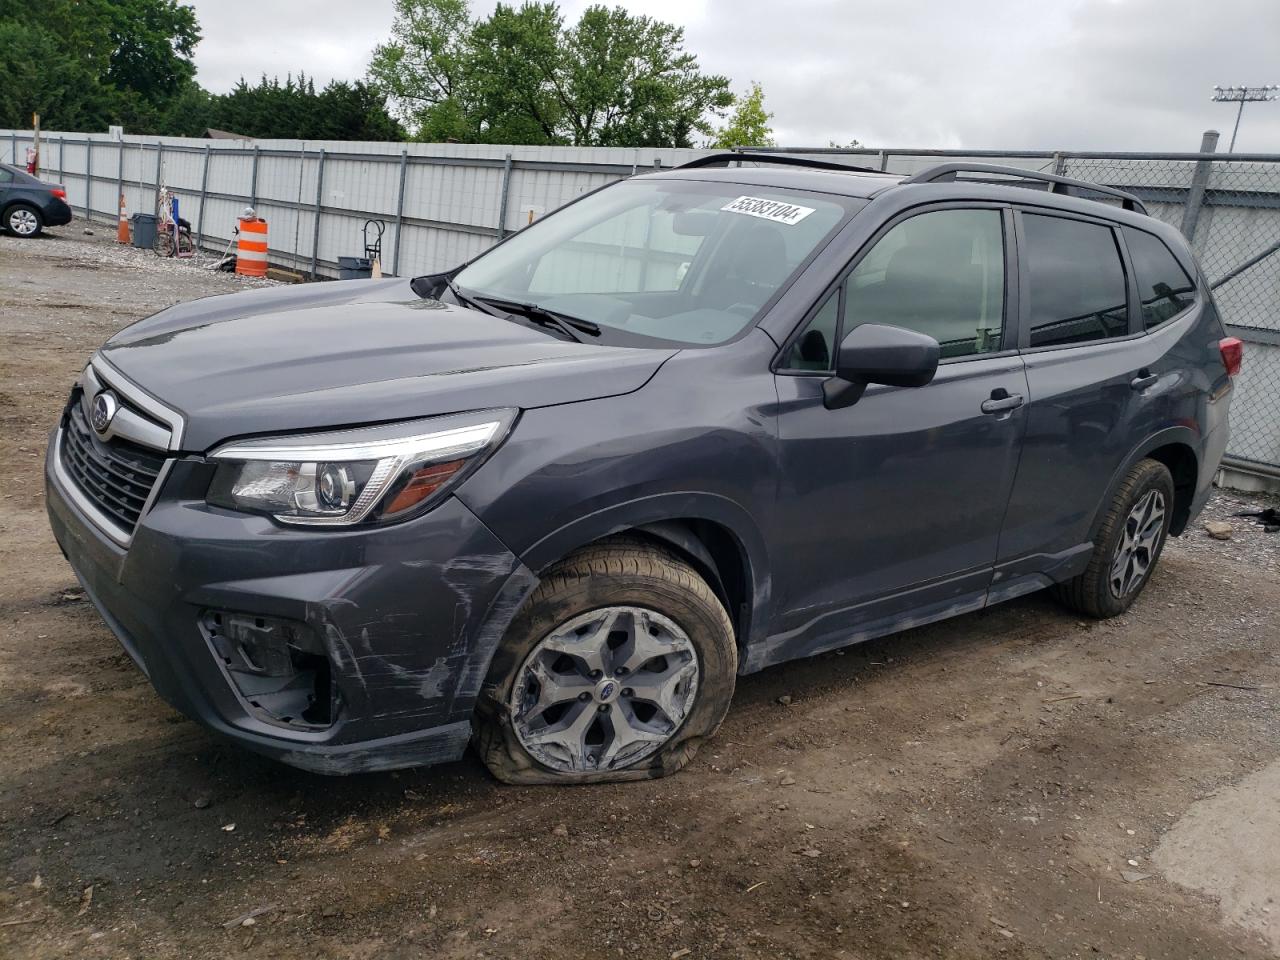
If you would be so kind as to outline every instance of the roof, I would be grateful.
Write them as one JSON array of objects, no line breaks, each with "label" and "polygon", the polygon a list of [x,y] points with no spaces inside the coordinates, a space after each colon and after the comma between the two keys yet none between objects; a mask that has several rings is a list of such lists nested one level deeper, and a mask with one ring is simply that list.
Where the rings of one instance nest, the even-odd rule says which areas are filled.
[{"label": "roof", "polygon": [[207,139],[253,140],[254,138],[245,135],[213,128],[206,128],[203,137]]},{"label": "roof", "polygon": [[845,171],[784,166],[753,166],[745,160],[741,167],[707,167],[691,169],[679,168],[641,175],[645,178],[660,178],[727,182],[786,189],[798,189],[868,199],[888,188],[898,185],[904,178],[898,175],[854,170]]},{"label": "roof", "polygon": [[[899,189],[909,193],[919,202],[962,198],[1052,207],[1150,227],[1152,219],[1139,198],[1118,188],[1020,168],[965,162],[950,162],[935,165],[910,176],[890,174],[827,160],[771,154],[727,154],[705,156],[668,172],[656,172],[647,176],[722,182],[787,189],[799,189],[865,199]],[[1120,202],[1118,206],[1102,201],[1098,197]]]}]

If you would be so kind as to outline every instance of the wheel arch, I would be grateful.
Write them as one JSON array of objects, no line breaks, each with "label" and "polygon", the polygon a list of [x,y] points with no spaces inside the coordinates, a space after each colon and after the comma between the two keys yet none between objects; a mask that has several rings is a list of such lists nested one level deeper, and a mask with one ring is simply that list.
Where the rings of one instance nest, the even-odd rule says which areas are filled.
[{"label": "wheel arch", "polygon": [[1124,479],[1136,464],[1146,458],[1154,459],[1164,464],[1173,476],[1175,491],[1175,502],[1169,533],[1174,536],[1180,535],[1188,524],[1195,493],[1199,469],[1198,434],[1186,426],[1175,426],[1158,432],[1134,448],[1114,473],[1099,504],[1089,532],[1089,540],[1095,539],[1108,507]]},{"label": "wheel arch", "polygon": [[766,549],[762,535],[748,512],[729,499],[715,495],[681,494],[654,496],[613,506],[579,519],[544,537],[522,554],[522,559],[529,569],[539,573],[575,551],[596,542],[623,533],[662,544],[676,552],[703,576],[723,603],[734,627],[740,649],[765,634],[771,587]]}]

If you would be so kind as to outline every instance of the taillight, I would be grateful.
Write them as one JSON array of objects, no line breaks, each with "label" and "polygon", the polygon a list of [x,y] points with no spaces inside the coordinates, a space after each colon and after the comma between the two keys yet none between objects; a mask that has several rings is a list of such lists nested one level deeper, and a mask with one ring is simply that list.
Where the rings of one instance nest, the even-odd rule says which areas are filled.
[{"label": "taillight", "polygon": [[59,187],[55,187],[50,191],[54,197],[65,201],[67,196],[64,188]]},{"label": "taillight", "polygon": [[1228,375],[1234,377],[1240,372],[1243,358],[1243,342],[1239,339],[1232,336],[1219,340],[1219,350]]}]

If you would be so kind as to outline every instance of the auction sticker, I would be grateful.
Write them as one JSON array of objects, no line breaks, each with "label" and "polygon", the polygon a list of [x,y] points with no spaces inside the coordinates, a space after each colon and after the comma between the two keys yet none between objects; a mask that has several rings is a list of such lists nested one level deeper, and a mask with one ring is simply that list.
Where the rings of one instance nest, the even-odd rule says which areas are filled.
[{"label": "auction sticker", "polygon": [[813,213],[816,209],[789,203],[748,196],[740,196],[720,209],[789,225],[794,225]]}]

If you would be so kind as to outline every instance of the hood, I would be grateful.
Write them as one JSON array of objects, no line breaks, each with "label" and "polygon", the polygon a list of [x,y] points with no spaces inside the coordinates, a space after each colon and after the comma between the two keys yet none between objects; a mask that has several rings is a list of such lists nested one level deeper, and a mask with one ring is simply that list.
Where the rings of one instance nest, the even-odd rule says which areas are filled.
[{"label": "hood", "polygon": [[418,297],[404,279],[338,282],[233,294],[176,305],[113,335],[99,353],[111,367],[186,418],[182,449],[198,453],[230,437],[344,427],[494,407],[532,408],[623,394],[639,389],[676,350],[626,348],[573,343],[541,331],[472,310]]}]

